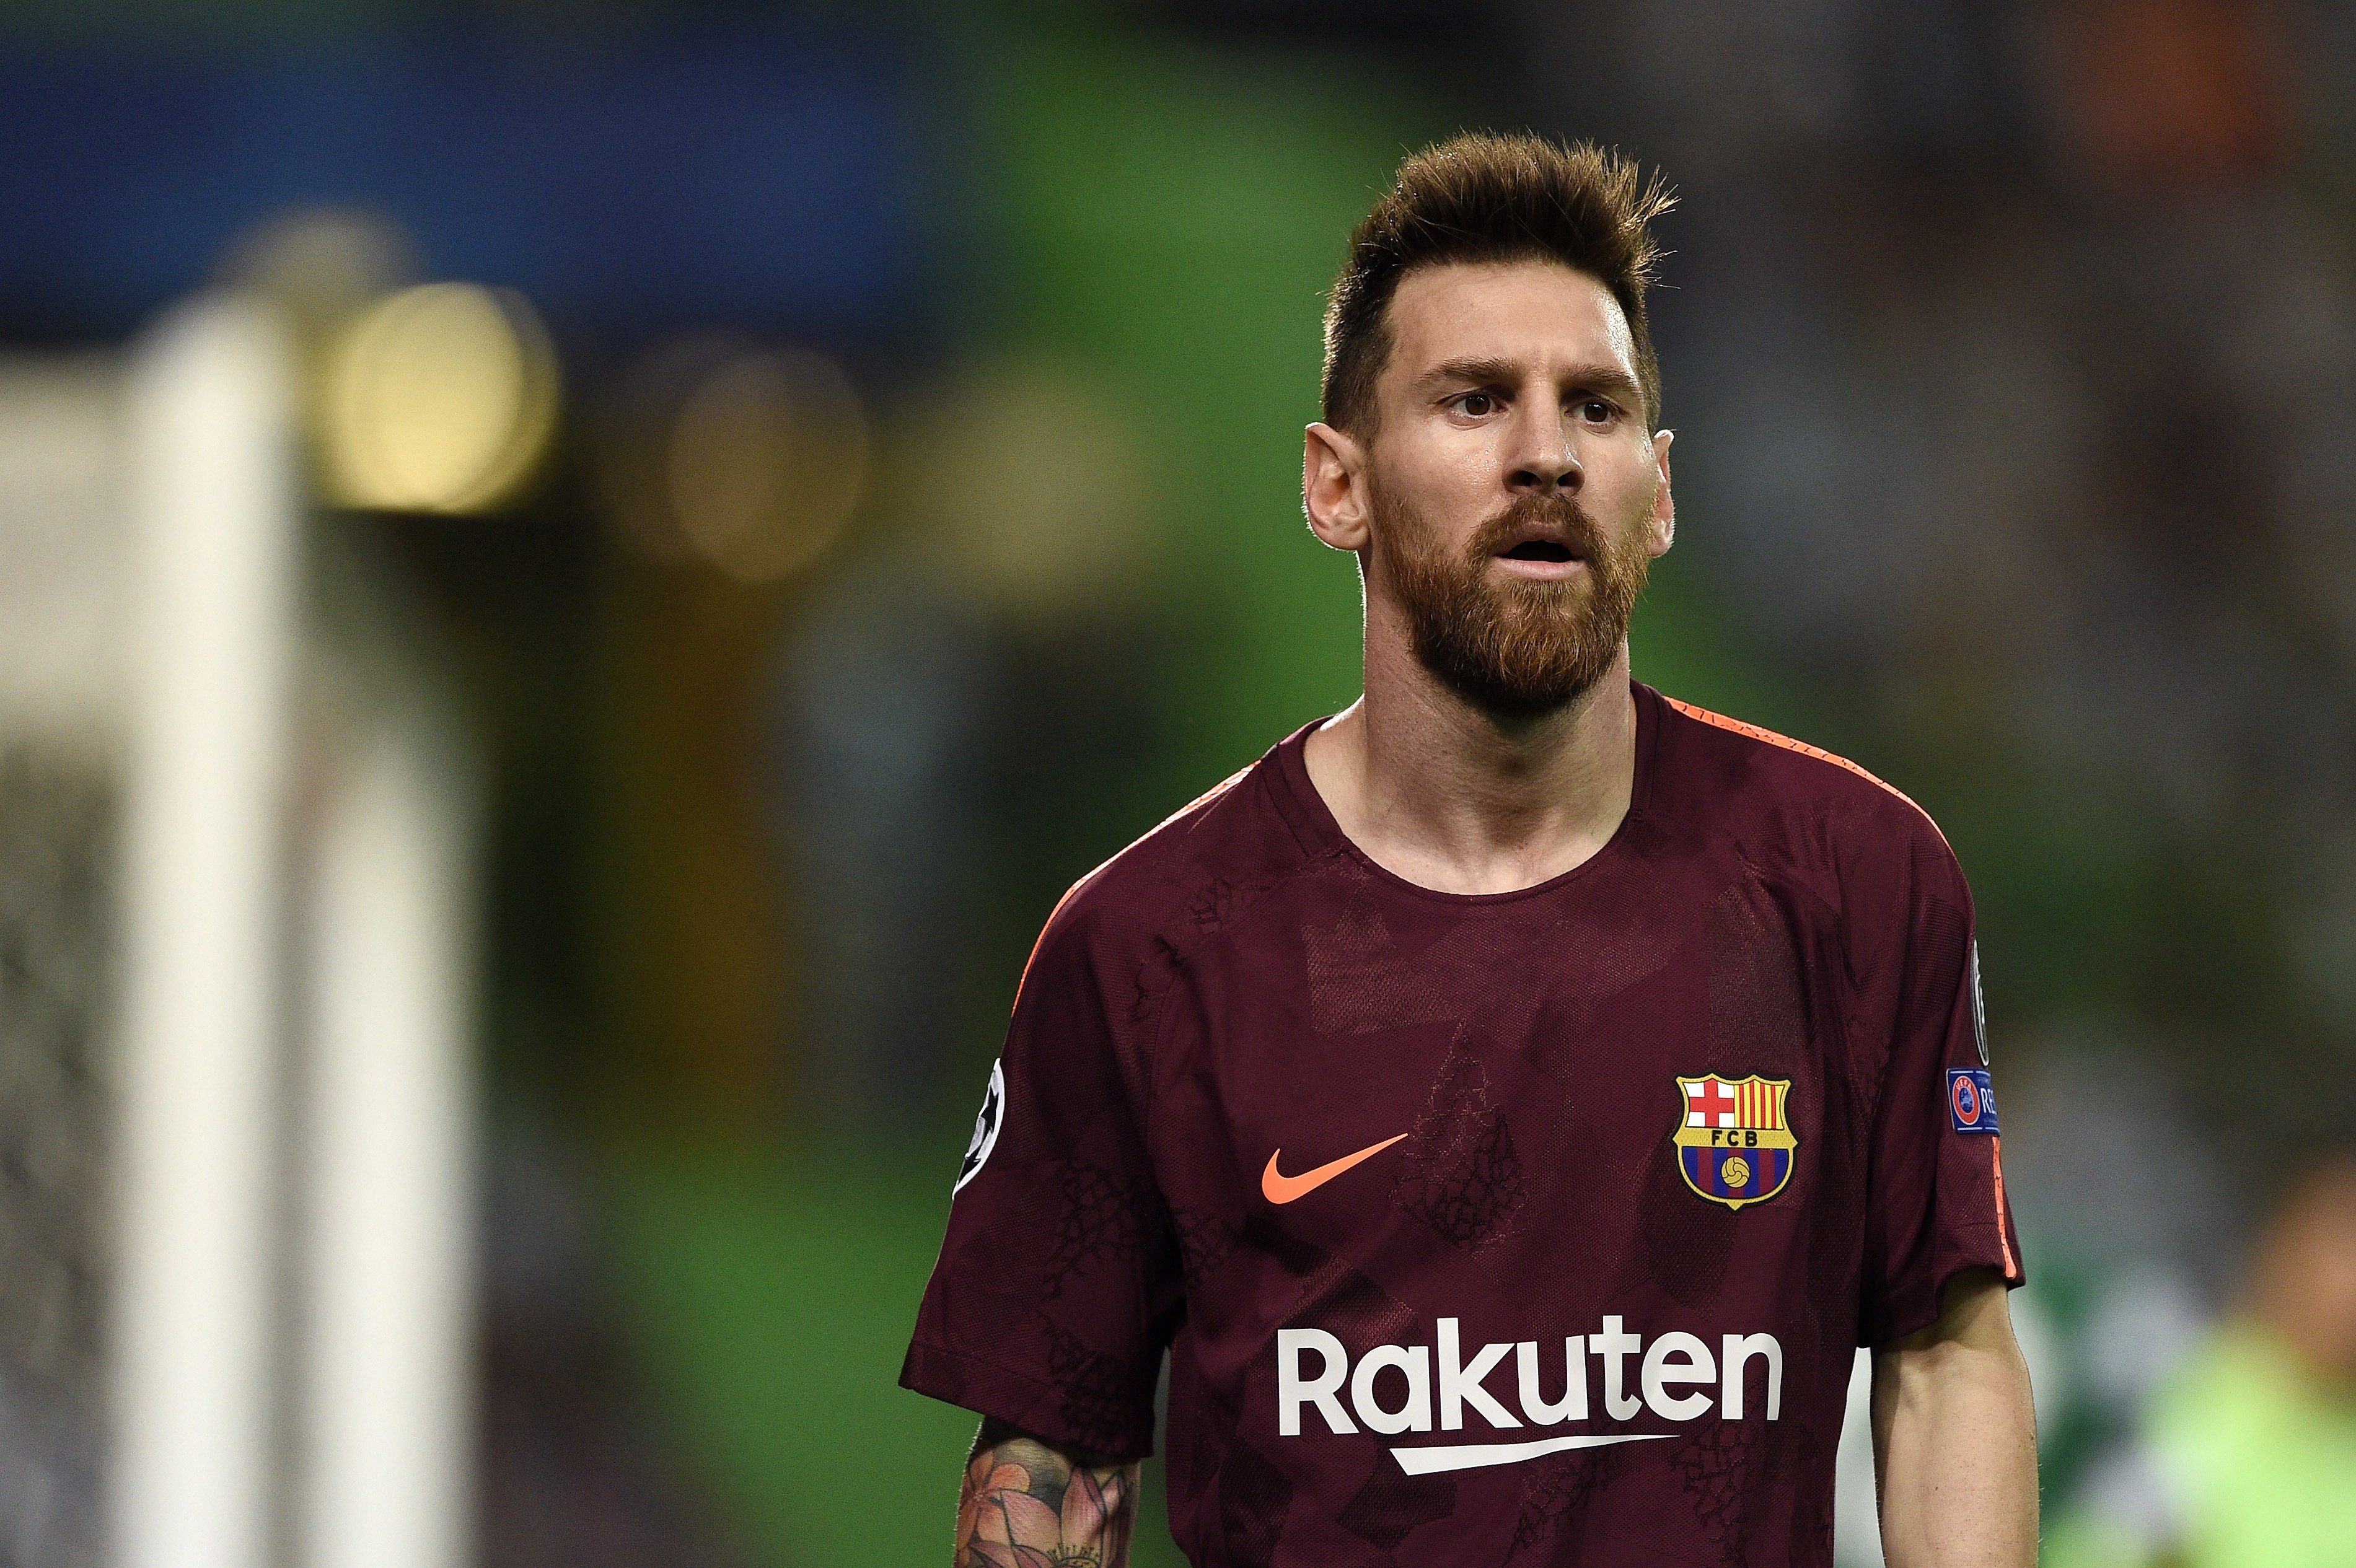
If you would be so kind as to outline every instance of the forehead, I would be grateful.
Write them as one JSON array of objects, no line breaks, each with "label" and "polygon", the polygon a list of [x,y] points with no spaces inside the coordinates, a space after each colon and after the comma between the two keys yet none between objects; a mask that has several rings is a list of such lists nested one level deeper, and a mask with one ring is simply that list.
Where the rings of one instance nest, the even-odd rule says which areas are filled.
[{"label": "forehead", "polygon": [[1554,261],[1527,260],[1503,262],[1450,263],[1419,268],[1400,280],[1388,310],[1392,346],[1385,379],[1405,381],[1444,361],[1469,358],[1499,360],[1537,368],[1610,363],[1634,378],[1637,368],[1633,334],[1620,304],[1598,279]]}]

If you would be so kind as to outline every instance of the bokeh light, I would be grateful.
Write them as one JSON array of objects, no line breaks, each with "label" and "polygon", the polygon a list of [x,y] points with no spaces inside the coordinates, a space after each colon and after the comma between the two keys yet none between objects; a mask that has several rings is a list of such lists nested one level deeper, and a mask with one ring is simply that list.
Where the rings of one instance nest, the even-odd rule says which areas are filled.
[{"label": "bokeh light", "polygon": [[531,475],[549,444],[558,412],[558,372],[553,350],[531,307],[519,295],[462,283],[418,285],[386,296],[359,315],[330,349],[325,372],[319,432],[328,498],[349,507],[461,514],[487,511],[511,498]]},{"label": "bokeh light", "polygon": [[771,349],[733,337],[708,336],[680,339],[657,350],[629,377],[611,412],[601,446],[605,487],[626,534],[638,548],[659,558],[695,557],[741,583],[783,581],[816,562],[844,532],[865,489],[872,440],[865,405],[841,367],[822,355],[800,348]]},{"label": "bokeh light", "polygon": [[952,540],[960,576],[971,592],[1021,617],[1050,621],[1078,607],[1119,599],[1137,586],[1155,549],[1157,521],[1143,443],[1119,393],[1087,368],[1043,356],[983,362],[969,368],[942,397],[920,402],[895,433],[895,463],[911,472],[954,475],[956,483],[941,494],[926,485],[898,499],[905,508],[920,507]]},{"label": "bokeh light", "polygon": [[866,423],[857,395],[839,368],[814,353],[749,354],[718,367],[695,388],[678,412],[668,451],[668,490],[680,530],[712,563],[742,581],[780,578],[817,558],[848,521],[863,485],[868,442]]}]

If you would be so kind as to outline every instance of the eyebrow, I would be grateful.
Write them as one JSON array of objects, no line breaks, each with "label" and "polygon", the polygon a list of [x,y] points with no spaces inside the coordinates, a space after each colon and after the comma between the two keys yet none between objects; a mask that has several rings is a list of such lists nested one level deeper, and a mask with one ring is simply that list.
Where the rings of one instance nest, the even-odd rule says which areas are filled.
[{"label": "eyebrow", "polygon": [[[1451,383],[1511,386],[1523,379],[1523,368],[1511,361],[1497,358],[1464,357],[1442,361],[1418,379],[1418,386],[1434,388]],[[1615,394],[1631,400],[1642,399],[1642,389],[1636,379],[1617,366],[1598,364],[1577,368],[1562,379],[1564,387]]]}]

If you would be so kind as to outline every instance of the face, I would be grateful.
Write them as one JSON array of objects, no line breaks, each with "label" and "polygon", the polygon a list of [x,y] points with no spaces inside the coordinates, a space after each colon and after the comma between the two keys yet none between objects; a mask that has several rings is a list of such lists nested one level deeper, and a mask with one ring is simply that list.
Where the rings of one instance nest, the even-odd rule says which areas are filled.
[{"label": "face", "polygon": [[2321,1381],[2341,1392],[2356,1390],[2356,1160],[2345,1157],[2311,1179],[2288,1210],[2271,1225],[2258,1253],[2253,1283],[2258,1314],[2295,1349]]},{"label": "face", "polygon": [[1358,551],[1366,568],[1370,637],[1389,626],[1431,674],[1465,700],[1504,717],[1544,714],[1573,701],[1614,664],[1651,560],[1668,549],[1673,528],[1666,456],[1669,435],[1647,431],[1632,332],[1617,302],[1597,280],[1548,261],[1527,262],[1424,268],[1402,280],[1388,312],[1394,347],[1376,385],[1377,432],[1369,443],[1312,426],[1308,485],[1312,524],[1329,543]]}]

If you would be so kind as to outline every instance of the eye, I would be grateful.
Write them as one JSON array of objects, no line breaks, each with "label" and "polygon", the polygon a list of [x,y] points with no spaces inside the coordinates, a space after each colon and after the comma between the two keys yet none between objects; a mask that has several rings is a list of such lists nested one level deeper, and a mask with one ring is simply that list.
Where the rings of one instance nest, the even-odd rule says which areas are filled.
[{"label": "eye", "polygon": [[1482,418],[1495,411],[1498,402],[1494,395],[1485,391],[1474,391],[1462,394],[1451,400],[1451,408],[1472,418]]},{"label": "eye", "polygon": [[1615,416],[1617,411],[1613,405],[1602,400],[1590,398],[1580,401],[1577,406],[1580,415],[1588,421],[1600,424],[1610,422]]}]

